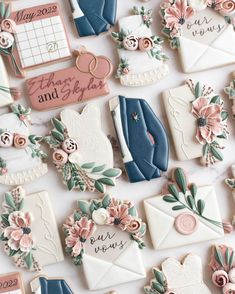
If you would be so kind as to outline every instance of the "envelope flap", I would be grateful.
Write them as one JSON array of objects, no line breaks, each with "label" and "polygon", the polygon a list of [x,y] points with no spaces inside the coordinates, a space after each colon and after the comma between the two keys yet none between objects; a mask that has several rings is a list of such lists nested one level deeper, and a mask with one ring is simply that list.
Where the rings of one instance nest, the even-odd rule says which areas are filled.
[{"label": "envelope flap", "polygon": [[235,51],[235,34],[234,29],[232,25],[229,25],[223,32],[223,33],[218,36],[213,42],[211,45],[211,47],[218,49],[219,49],[223,52],[225,52],[233,55],[234,57]]}]

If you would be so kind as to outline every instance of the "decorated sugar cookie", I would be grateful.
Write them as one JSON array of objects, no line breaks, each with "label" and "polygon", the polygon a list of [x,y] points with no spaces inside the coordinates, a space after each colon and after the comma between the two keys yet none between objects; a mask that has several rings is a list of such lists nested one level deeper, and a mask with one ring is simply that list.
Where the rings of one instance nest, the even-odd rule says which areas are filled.
[{"label": "decorated sugar cookie", "polygon": [[169,148],[167,135],[164,127],[146,101],[142,99],[127,98],[123,96],[117,96],[110,100],[109,105],[115,127],[117,138],[119,142],[121,153],[125,168],[129,178],[130,182],[137,182],[145,180],[150,180],[161,176],[161,171],[166,171],[168,166]]},{"label": "decorated sugar cookie", "polygon": [[25,294],[25,292],[23,282],[20,273],[16,272],[12,273],[4,274],[0,275],[0,293],[3,294]]},{"label": "decorated sugar cookie", "polygon": [[150,285],[145,287],[144,290],[146,294],[159,294],[157,293],[166,294],[200,294],[210,294],[212,293],[206,285],[203,280],[203,272],[202,263],[200,257],[192,254],[188,254],[184,259],[182,263],[177,260],[173,258],[169,258],[164,261],[161,265],[161,269],[154,267],[152,270],[153,274],[153,278],[150,282]]},{"label": "decorated sugar cookie", "polygon": [[68,104],[82,102],[88,99],[109,94],[109,88],[107,82],[108,79],[111,75],[113,68],[111,61],[104,56],[97,56],[90,52],[89,52],[83,47],[80,51],[75,51],[76,59],[76,66],[45,74],[32,78],[26,81],[26,85],[28,94],[32,107],[38,110],[46,110],[57,107],[61,107]]},{"label": "decorated sugar cookie", "polygon": [[[232,178],[227,178],[225,181],[225,182],[232,190],[233,199],[235,200],[235,165],[233,165],[232,168]],[[235,223],[235,215],[233,218],[233,226]]]},{"label": "decorated sugar cookie", "polygon": [[94,35],[98,35],[109,30],[111,26],[115,25],[116,18],[117,4],[117,0],[108,1],[110,0],[92,1],[88,2],[87,0],[69,0],[76,28],[80,37],[90,36]]},{"label": "decorated sugar cookie", "polygon": [[17,267],[25,268],[31,271],[40,271],[43,266],[56,263],[63,261],[64,257],[56,222],[48,193],[45,191],[40,192],[26,196],[23,187],[18,187],[4,194],[4,200],[2,204],[3,210],[0,217],[1,221],[1,234],[0,239],[4,245],[4,249],[7,255],[12,258]]},{"label": "decorated sugar cookie", "polygon": [[134,7],[133,11],[133,15],[119,19],[119,32],[113,32],[112,37],[117,44],[117,48],[120,61],[116,75],[120,80],[121,84],[127,86],[142,86],[155,83],[164,78],[168,73],[168,67],[165,63],[167,58],[162,49],[163,40],[159,37],[154,35],[151,30],[152,18],[152,11],[148,10],[143,7],[140,8]]},{"label": "decorated sugar cookie", "polygon": [[83,264],[84,271],[88,286],[90,290],[96,290],[127,282],[134,281],[145,277],[145,273],[139,249],[141,249],[145,246],[142,239],[146,230],[146,225],[138,216],[136,209],[131,202],[115,199],[106,194],[102,199],[98,200],[84,201],[80,199],[77,203],[77,208],[72,215],[67,218],[63,227],[65,235],[66,252],[70,254],[76,266]]},{"label": "decorated sugar cookie", "polygon": [[227,294],[234,293],[235,291],[235,253],[233,248],[229,247],[226,245],[216,245],[212,246],[212,252],[210,261],[209,266],[211,268],[212,272],[212,281],[215,286],[222,292],[220,293]]},{"label": "decorated sugar cookie", "polygon": [[144,201],[145,210],[151,237],[153,245],[155,249],[163,249],[181,246],[209,240],[220,238],[224,235],[223,224],[220,213],[215,191],[213,187],[208,185],[208,186],[199,187],[195,184],[189,184],[184,171],[180,168],[176,168],[173,172],[172,179],[161,194]]},{"label": "decorated sugar cookie", "polygon": [[30,134],[30,114],[31,110],[20,105],[12,105],[11,108],[12,112],[0,116],[0,183],[7,185],[21,185],[32,181],[42,176],[47,173],[47,164],[43,163],[43,159],[48,155],[41,149],[40,143],[42,140],[41,136]]},{"label": "decorated sugar cookie", "polygon": [[233,72],[233,78],[234,78],[231,82],[229,86],[224,89],[225,93],[229,96],[229,99],[231,99],[233,103],[232,110],[233,118],[235,118],[235,72]]},{"label": "decorated sugar cookie", "polygon": [[67,282],[62,278],[49,278],[46,276],[44,276],[40,275],[33,279],[30,284],[32,293],[37,294],[72,294],[74,293],[71,289]]},{"label": "decorated sugar cookie", "polygon": [[224,143],[228,136],[227,122],[228,114],[224,107],[223,101],[219,95],[215,93],[211,87],[198,82],[194,83],[191,79],[184,85],[173,89],[167,90],[163,93],[163,98],[166,112],[174,143],[178,160],[187,160],[197,158],[201,158],[201,163],[207,166],[211,165],[219,161],[223,161],[223,155],[222,150],[225,148]]},{"label": "decorated sugar cookie", "polygon": [[108,138],[103,132],[101,128],[101,119],[99,109],[95,106],[89,103],[83,110],[81,114],[73,110],[67,109],[62,111],[59,119],[55,118],[51,120],[54,128],[49,135],[45,137],[45,140],[54,151],[52,157],[54,163],[57,169],[62,175],[63,181],[69,190],[77,189],[81,191],[85,191],[87,190],[91,192],[98,191],[101,193],[105,192],[107,186],[115,186],[115,179],[120,176],[122,170],[113,168],[113,153],[111,144]]},{"label": "decorated sugar cookie", "polygon": [[160,13],[163,20],[163,34],[167,36],[173,49],[178,49],[182,64],[183,70],[185,73],[196,72],[230,64],[235,63],[235,23],[234,19],[235,13],[235,4],[234,0],[173,0],[174,1],[164,0],[161,5]]}]

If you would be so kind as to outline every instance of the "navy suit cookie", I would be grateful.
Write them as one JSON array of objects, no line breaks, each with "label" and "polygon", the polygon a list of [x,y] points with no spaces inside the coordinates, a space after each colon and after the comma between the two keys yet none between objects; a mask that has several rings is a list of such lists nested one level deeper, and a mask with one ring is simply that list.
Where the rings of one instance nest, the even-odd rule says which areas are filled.
[{"label": "navy suit cookie", "polygon": [[165,130],[162,124],[156,116],[150,106],[145,100],[141,99],[126,98],[122,96],[113,98],[110,102],[110,109],[112,114],[115,127],[122,154],[122,156],[130,182],[137,182],[145,180],[150,180],[161,176],[161,171],[166,171],[168,166],[169,150],[168,138]]},{"label": "navy suit cookie", "polygon": [[56,278],[50,279],[43,276],[40,276],[36,278],[31,282],[31,289],[33,293],[50,294],[73,294],[73,292],[70,288],[66,281],[63,279],[58,278],[57,280]]},{"label": "navy suit cookie", "polygon": [[78,32],[80,37],[95,35],[99,35],[101,33],[109,30],[110,26],[113,26],[116,20],[117,0],[70,0],[73,12],[74,21]]}]

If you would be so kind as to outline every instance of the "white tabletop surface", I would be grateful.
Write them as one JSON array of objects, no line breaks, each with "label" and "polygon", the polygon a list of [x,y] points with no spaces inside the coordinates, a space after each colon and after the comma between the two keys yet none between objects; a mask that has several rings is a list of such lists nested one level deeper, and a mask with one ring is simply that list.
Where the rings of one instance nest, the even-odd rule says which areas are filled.
[{"label": "white tabletop surface", "polygon": [[[111,89],[110,94],[105,97],[96,98],[87,102],[96,104],[101,108],[103,127],[106,133],[114,135],[114,130],[108,106],[109,99],[116,95],[121,94],[127,97],[145,98],[169,131],[164,112],[161,94],[163,90],[180,85],[188,78],[197,79],[214,87],[214,89],[223,94],[223,88],[227,86],[231,77],[230,73],[235,69],[235,65],[185,76],[182,72],[177,53],[169,49],[167,41],[164,47],[169,58],[170,74],[162,81],[152,86],[137,88],[129,88],[121,86],[118,80],[112,78],[109,84]],[[199,185],[211,184],[215,186],[223,219],[231,219],[235,210],[235,205],[233,201],[231,191],[224,185],[224,179],[230,175],[230,169],[235,160],[235,122],[230,117],[229,122],[230,138],[224,151],[225,161],[209,168],[202,167],[196,159],[185,162],[180,162],[176,160],[174,149],[171,141],[169,168],[180,166],[186,169],[189,173],[191,180]],[[155,251],[151,244],[148,232],[145,239],[147,247],[142,254],[148,277],[136,282],[117,286],[112,289],[108,289],[92,292],[98,294],[105,293],[111,290],[115,290],[120,294],[138,294],[143,293],[143,286],[149,283],[151,268],[160,264],[166,257],[174,257],[181,260],[186,254],[191,252],[197,254],[203,259],[205,281],[211,289],[212,293],[219,293],[210,282],[210,271],[207,266],[210,253],[210,246],[215,243],[213,241],[169,250]],[[45,189],[49,191],[53,205],[59,228],[61,228],[63,222],[67,215],[74,209],[76,200],[92,198],[98,196],[94,194],[67,191],[54,167],[49,163],[49,171],[47,175],[32,183],[25,185],[27,193],[37,192]],[[115,44],[112,40],[109,33],[96,37],[78,38],[70,17],[71,13],[67,0],[57,0],[61,6],[72,49],[80,45],[85,45],[87,49],[95,53],[108,56],[113,62],[116,68],[118,60]],[[143,208],[143,200],[150,196],[157,195],[166,181],[167,173],[161,178],[146,182],[131,184],[123,178],[119,179],[116,187],[109,191],[113,196],[134,201],[138,207],[141,215],[145,219]],[[67,255],[64,262],[46,267],[43,273],[49,276],[61,276],[67,279],[76,294],[89,294],[85,281],[82,269],[74,266],[70,257]],[[42,112],[32,111],[32,117],[34,133],[45,134],[49,131],[50,126],[48,123],[51,118],[59,113],[60,109]],[[118,7],[117,18],[127,16],[133,5],[142,5],[140,0],[118,0]],[[27,77],[33,77],[43,73],[67,67],[73,64],[74,60],[44,67],[28,72]],[[153,32],[159,34],[161,29],[159,13],[160,0],[153,0],[146,3],[146,6],[154,9]],[[0,255],[0,274],[17,270],[9,257],[1,250]],[[48,0],[39,0],[35,1],[25,0],[13,1],[13,9],[23,8],[36,4],[50,3]],[[223,239],[214,241],[218,243],[224,243],[235,247],[235,234],[231,234]],[[35,274],[21,270],[28,294],[30,293],[28,284]],[[11,77],[11,85],[24,87],[24,81]],[[81,103],[76,105],[68,106],[76,110],[82,110],[85,104]],[[0,185],[0,201],[8,187]],[[231,115],[231,102],[225,97],[225,105]],[[26,95],[19,101],[24,105],[28,104]],[[0,110],[0,113],[8,112],[6,108]]]}]

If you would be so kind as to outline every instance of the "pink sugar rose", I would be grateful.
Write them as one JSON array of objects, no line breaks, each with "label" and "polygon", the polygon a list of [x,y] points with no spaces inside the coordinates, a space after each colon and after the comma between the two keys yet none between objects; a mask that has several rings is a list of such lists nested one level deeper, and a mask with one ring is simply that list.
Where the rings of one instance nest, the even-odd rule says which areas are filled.
[{"label": "pink sugar rose", "polygon": [[107,209],[110,215],[109,222],[109,223],[118,227],[122,230],[126,230],[132,219],[132,218],[133,217],[128,214],[129,210],[128,206],[123,204],[121,204],[121,205],[109,207]]},{"label": "pink sugar rose", "polygon": [[233,0],[222,0],[218,3],[217,8],[220,14],[224,15],[225,16],[233,15],[235,12],[235,1]]},{"label": "pink sugar rose", "polygon": [[64,151],[61,149],[57,149],[59,150],[54,151],[52,155],[53,162],[57,165],[63,165],[67,163],[68,159],[68,154]]},{"label": "pink sugar rose", "polygon": [[28,137],[24,135],[16,134],[14,134],[14,136],[13,143],[15,148],[20,149],[25,149],[29,143]]},{"label": "pink sugar rose", "polygon": [[222,108],[222,106],[217,104],[210,104],[208,99],[204,97],[198,97],[192,104],[192,113],[197,119],[197,128],[196,137],[200,144],[210,143],[214,141],[215,137],[222,134],[224,129],[224,127],[221,116]]},{"label": "pink sugar rose", "polygon": [[2,31],[8,32],[11,33],[15,33],[16,28],[16,24],[13,20],[9,19],[3,19],[1,23],[1,27]]},{"label": "pink sugar rose", "polygon": [[34,246],[34,241],[32,237],[30,225],[31,227],[31,225],[32,220],[30,215],[27,211],[26,213],[17,211],[10,214],[8,220],[10,224],[10,226],[4,229],[4,237],[8,239],[8,246],[13,250],[19,250],[19,249],[23,252],[29,252]]},{"label": "pink sugar rose", "polygon": [[222,292],[223,290],[223,294],[235,294],[235,284],[233,283],[228,283],[223,287]]},{"label": "pink sugar rose", "polygon": [[128,226],[127,227],[127,231],[132,234],[138,233],[141,227],[142,221],[141,219],[137,218],[132,218]]},{"label": "pink sugar rose", "polygon": [[214,272],[212,276],[212,282],[218,287],[222,288],[229,282],[228,273],[223,270],[218,270]]},{"label": "pink sugar rose", "polygon": [[139,50],[142,51],[149,51],[153,48],[154,44],[152,39],[147,37],[143,37],[145,38],[140,38],[139,41]]}]

